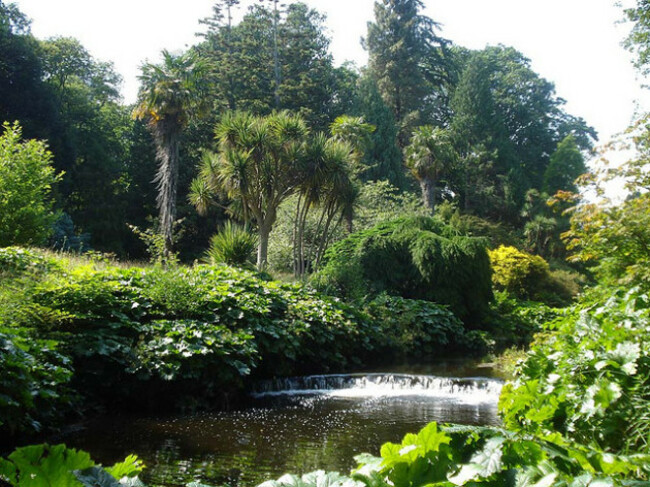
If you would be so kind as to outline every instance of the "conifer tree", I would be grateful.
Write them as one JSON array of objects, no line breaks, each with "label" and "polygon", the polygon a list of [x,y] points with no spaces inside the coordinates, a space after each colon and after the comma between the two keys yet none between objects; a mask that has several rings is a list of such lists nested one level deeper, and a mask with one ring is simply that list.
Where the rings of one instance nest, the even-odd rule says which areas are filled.
[{"label": "conifer tree", "polygon": [[447,51],[448,41],[437,35],[439,25],[430,18],[420,14],[423,4],[421,0],[383,0],[375,2],[375,22],[369,22],[367,36],[364,40],[364,47],[369,51],[369,68],[378,85],[383,98],[390,107],[400,128],[399,139],[402,148],[406,145],[410,133],[415,126],[432,123],[438,125],[442,123],[440,119],[442,99],[446,99],[446,83],[451,79],[452,67],[451,59]]}]

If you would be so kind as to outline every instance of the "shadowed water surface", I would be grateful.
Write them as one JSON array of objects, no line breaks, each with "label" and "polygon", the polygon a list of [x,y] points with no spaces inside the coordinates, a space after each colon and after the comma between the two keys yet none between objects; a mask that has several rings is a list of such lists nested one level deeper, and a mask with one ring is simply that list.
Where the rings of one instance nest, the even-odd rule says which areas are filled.
[{"label": "shadowed water surface", "polygon": [[179,486],[193,480],[216,484],[254,485],[287,472],[302,473],[318,469],[346,472],[354,466],[353,456],[362,452],[378,453],[379,446],[386,441],[400,441],[404,434],[416,431],[431,421],[479,425],[496,425],[499,421],[495,408],[502,381],[485,377],[490,371],[454,367],[446,370],[444,366],[407,372],[403,369],[392,372],[306,377],[262,383],[255,388],[250,408],[244,410],[185,416],[143,417],[124,416],[99,418],[64,439],[68,445],[90,451],[93,457],[106,464],[123,459],[130,451],[141,457],[147,465],[143,479],[151,485]]}]

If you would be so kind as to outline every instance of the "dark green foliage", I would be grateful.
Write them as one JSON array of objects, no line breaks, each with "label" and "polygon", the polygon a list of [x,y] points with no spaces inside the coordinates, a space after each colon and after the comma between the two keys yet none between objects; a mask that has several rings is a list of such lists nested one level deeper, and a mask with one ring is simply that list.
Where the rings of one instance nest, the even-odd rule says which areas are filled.
[{"label": "dark green foliage", "polygon": [[55,106],[51,91],[43,80],[42,61],[40,57],[38,42],[30,33],[30,20],[12,3],[2,2],[0,6],[0,122],[17,120],[21,122],[28,138],[48,138],[52,132],[52,128],[57,125]]},{"label": "dark green foliage", "polygon": [[68,410],[73,396],[69,383],[73,373],[68,357],[60,353],[58,343],[54,341],[34,338],[32,330],[23,328],[11,327],[0,322],[0,407],[0,430],[11,434],[40,431],[44,424],[53,423],[60,419],[62,412]]},{"label": "dark green foliage", "polygon": [[366,312],[383,327],[380,335],[384,338],[389,353],[396,354],[394,358],[425,361],[434,361],[439,358],[459,353],[480,355],[487,351],[488,345],[486,338],[481,332],[466,330],[461,322],[447,307],[427,301],[407,299],[382,294],[367,304]]},{"label": "dark green foliage", "polygon": [[363,43],[369,54],[369,73],[376,82],[383,99],[391,109],[398,125],[400,146],[404,147],[414,126],[429,124],[440,125],[445,117],[446,95],[449,81],[453,78],[453,64],[447,52],[448,41],[437,34],[438,24],[431,19],[419,13],[423,6],[422,0],[384,0],[375,2],[374,13],[374,21],[368,23],[368,31]]},{"label": "dark green foliage", "polygon": [[473,215],[454,212],[449,218],[445,218],[446,222],[462,234],[475,237],[481,237],[487,240],[489,248],[495,248],[501,245],[520,247],[522,243],[521,237],[515,228],[503,222],[495,222]]},{"label": "dark green foliage", "polygon": [[366,73],[358,79],[356,87],[356,103],[351,113],[362,115],[366,122],[374,125],[376,129],[371,136],[372,144],[365,152],[363,162],[369,168],[360,176],[368,180],[386,180],[397,187],[403,187],[405,183],[405,176],[402,164],[402,155],[397,143],[398,127],[390,107],[383,101],[375,80]]},{"label": "dark green foliage", "polygon": [[[120,269],[102,261],[76,266],[64,259],[52,260],[27,251],[6,248],[0,252],[1,274],[7,277],[0,288],[0,332],[3,344],[0,354],[4,372],[0,397],[7,398],[2,413],[4,432],[34,429],[41,418],[53,426],[57,415],[71,412],[70,387],[84,397],[86,407],[94,404],[133,408],[215,404],[241,391],[250,375],[261,377],[345,370],[371,359],[374,351],[395,346],[381,338],[381,323],[373,324],[367,316],[336,300],[303,287],[264,280],[256,274],[223,266],[198,266],[191,268],[138,268]],[[41,394],[49,400],[41,404]]]},{"label": "dark green foliage", "polygon": [[551,196],[558,191],[566,191],[577,192],[575,181],[578,177],[587,172],[587,168],[583,157],[577,144],[575,138],[571,135],[567,135],[557,146],[555,152],[551,155],[549,164],[544,173],[544,180],[543,191]]},{"label": "dark green foliage", "polygon": [[489,331],[490,336],[495,342],[495,349],[500,350],[510,347],[527,347],[531,342],[535,334],[541,331],[545,324],[562,315],[563,311],[556,308],[552,308],[545,304],[538,302],[520,300],[506,292],[495,292],[495,298],[490,307],[490,313],[486,320],[486,327]]},{"label": "dark green foliage", "polygon": [[300,113],[315,129],[324,130],[339,113],[335,113],[337,102],[349,95],[337,93],[340,82],[337,78],[328,49],[330,41],[324,33],[322,15],[302,3],[292,3],[279,15],[277,29],[277,54],[280,84],[276,86],[277,76],[275,71],[274,12],[272,6],[258,3],[250,8],[239,24],[234,24],[221,13],[216,11],[212,18],[202,21],[210,27],[204,41],[195,48],[212,66],[210,74],[212,85],[209,96],[211,103],[216,107],[233,110],[246,110],[258,115],[267,115],[274,109],[287,109]]},{"label": "dark green foliage", "polygon": [[324,267],[314,276],[314,282],[321,288],[353,298],[357,298],[382,292],[413,299],[422,299],[449,305],[453,312],[467,322],[478,323],[485,312],[492,296],[491,283],[491,271],[484,240],[459,235],[450,227],[435,219],[424,217],[411,217],[380,224],[370,229],[353,234],[331,247],[326,254]]},{"label": "dark green foliage", "polygon": [[[57,331],[76,338],[68,344],[68,351],[79,365],[75,379],[85,393],[97,388],[96,375],[101,375],[123,393],[120,402],[137,391],[136,381],[154,381],[159,389],[173,388],[178,395],[191,393],[219,397],[220,393],[241,386],[241,379],[258,366],[266,370],[266,361],[271,359],[273,373],[292,372],[295,366],[324,369],[345,367],[347,361],[363,357],[364,342],[349,342],[349,351],[340,341],[344,336],[349,339],[359,333],[365,334],[367,325],[343,305],[322,299],[297,287],[262,281],[253,274],[238,272],[229,268],[200,266],[192,269],[117,270],[79,272],[52,280],[34,291],[34,301],[66,315],[66,319],[56,325]],[[106,385],[105,381],[95,393],[101,395]],[[171,382],[166,387],[160,380]]]},{"label": "dark green foliage", "polygon": [[465,207],[479,215],[517,224],[526,193],[531,188],[541,189],[544,182],[544,174],[559,143],[571,133],[579,149],[589,149],[597,134],[583,120],[571,116],[562,109],[563,101],[555,95],[555,86],[530,69],[530,61],[513,48],[500,46],[472,52],[462,52],[463,68],[451,102],[454,115],[451,125],[458,138],[459,150],[465,154],[464,163],[459,166],[455,190],[459,191]]}]

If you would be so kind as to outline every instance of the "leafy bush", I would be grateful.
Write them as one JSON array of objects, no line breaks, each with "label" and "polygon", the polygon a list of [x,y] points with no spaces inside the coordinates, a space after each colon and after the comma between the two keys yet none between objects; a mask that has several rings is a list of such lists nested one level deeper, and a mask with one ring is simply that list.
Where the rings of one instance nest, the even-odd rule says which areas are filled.
[{"label": "leafy bush", "polygon": [[5,248],[0,248],[0,273],[17,274],[27,272],[45,272],[56,266],[55,262],[42,256],[35,252],[19,247],[7,247]]},{"label": "leafy bush", "polygon": [[502,245],[509,246],[518,246],[522,244],[522,240],[521,236],[517,230],[506,223],[502,222],[496,222],[470,214],[461,214],[456,205],[449,202],[443,202],[437,206],[436,213],[444,222],[462,234],[475,237],[481,237],[487,239],[489,248],[496,248]]},{"label": "leafy bush", "polygon": [[505,426],[550,438],[558,432],[575,441],[596,446],[609,452],[624,453],[632,451],[649,452],[650,370],[650,304],[647,296],[637,290],[625,291],[613,291],[609,289],[596,292],[561,318],[548,325],[535,341],[525,361],[518,370],[515,382],[505,386],[500,401]]},{"label": "leafy bush", "polygon": [[206,261],[213,264],[218,263],[222,263],[234,266],[248,268],[253,268],[256,256],[255,253],[258,243],[258,237],[250,232],[247,228],[236,225],[228,221],[219,232],[212,237],[210,241],[210,246],[206,254]]},{"label": "leafy bush", "polygon": [[562,310],[550,307],[543,303],[531,301],[523,301],[504,291],[496,291],[495,299],[491,304],[490,314],[486,319],[485,326],[489,331],[491,336],[496,342],[496,349],[501,350],[508,347],[527,347],[535,334],[542,330],[544,324],[553,320],[561,314]]},{"label": "leafy bush", "polygon": [[518,434],[494,428],[454,426],[439,426],[433,422],[416,434],[407,434],[400,444],[386,443],[381,448],[381,457],[363,454],[357,456],[358,467],[349,476],[319,471],[301,476],[286,475],[275,481],[266,481],[258,487],[318,487],[324,485],[333,485],[339,487],[429,487],[474,486],[482,484],[490,486],[540,487],[625,486],[649,486],[650,482],[640,482],[626,479],[645,478],[648,472],[647,455],[619,457],[577,445],[562,445],[542,439]]},{"label": "leafy bush", "polygon": [[69,383],[73,372],[68,359],[57,351],[57,343],[53,341],[34,339],[25,329],[4,327],[0,323],[0,431],[5,430],[11,434],[40,431],[44,422],[53,422],[59,418],[63,411],[67,411],[73,398]]},{"label": "leafy bush", "polygon": [[485,353],[488,347],[487,339],[479,332],[466,330],[461,322],[447,307],[423,300],[413,300],[382,294],[369,303],[366,309],[371,317],[382,325],[382,331],[381,335],[386,341],[386,345],[392,352],[411,359],[432,360],[450,354],[461,352],[469,352],[475,354]]},{"label": "leafy bush", "polygon": [[[92,405],[137,408],[183,407],[218,403],[242,391],[250,374],[258,377],[339,371],[360,365],[374,356],[373,351],[382,346],[380,325],[370,322],[368,316],[338,301],[302,286],[269,281],[255,273],[222,266],[200,265],[193,267],[118,268],[105,262],[101,265],[58,262],[51,270],[36,274],[24,273],[5,281],[0,289],[0,303],[8,303],[0,311],[0,325],[9,324],[7,350],[23,350],[10,356],[0,349],[3,359],[18,369],[5,375],[8,387],[15,383],[19,394],[28,391],[36,399],[40,390],[54,398],[42,412],[44,418],[54,410],[62,414],[70,411],[72,405],[58,403],[40,377],[27,374],[42,373],[36,365],[51,360],[43,371],[56,371],[50,349],[58,342],[56,359],[76,373],[65,376],[72,388],[85,398],[85,406]],[[7,410],[1,432],[18,431],[29,427],[34,406],[21,402]],[[3,251],[6,262],[31,262],[31,257],[14,257],[15,252]],[[18,333],[18,325],[35,340],[30,343]],[[24,384],[13,379],[14,375],[22,377]]]},{"label": "leafy bush", "polygon": [[52,156],[44,142],[34,140],[22,141],[22,130],[17,122],[12,125],[5,122],[2,126],[4,132],[0,137],[0,206],[0,246],[17,245],[38,245],[44,243],[49,235],[56,216],[52,209],[51,189],[60,179],[51,164]]},{"label": "leafy bush", "polygon": [[376,295],[383,292],[405,298],[431,301],[450,306],[453,312],[466,322],[477,323],[486,313],[489,301],[492,297],[491,282],[491,271],[484,240],[457,235],[453,229],[437,220],[426,217],[411,217],[394,220],[354,234],[329,248],[325,256],[325,265],[313,278],[314,284],[321,289],[354,298]]},{"label": "leafy bush", "polygon": [[513,247],[500,246],[496,249],[488,251],[493,272],[492,279],[496,290],[511,293],[519,299],[541,301],[554,306],[567,306],[581,290],[579,275],[575,272],[563,270],[557,270],[551,271],[549,265],[542,257],[526,253]]},{"label": "leafy bush", "polygon": [[540,282],[546,279],[550,270],[548,263],[541,257],[532,255],[512,247],[501,246],[488,252],[493,270],[492,280],[496,289],[507,291],[523,299],[528,299],[533,297],[539,288]]}]

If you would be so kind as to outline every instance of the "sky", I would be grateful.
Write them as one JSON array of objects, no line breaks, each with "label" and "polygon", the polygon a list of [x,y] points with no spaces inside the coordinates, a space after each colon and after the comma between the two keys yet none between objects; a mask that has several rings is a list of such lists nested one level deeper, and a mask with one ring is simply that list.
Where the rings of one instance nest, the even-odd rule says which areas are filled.
[{"label": "sky", "polygon": [[[624,130],[637,112],[650,109],[650,90],[644,90],[631,63],[631,57],[620,45],[630,27],[621,23],[622,11],[613,0],[424,0],[425,14],[442,24],[441,35],[459,45],[476,49],[501,44],[515,47],[531,60],[532,68],[545,78],[555,83],[557,94],[567,101],[566,110],[571,114],[582,117],[599,132],[601,142]],[[32,20],[32,32],[36,37],[75,36],[97,60],[114,62],[116,69],[124,78],[123,95],[125,103],[133,103],[137,95],[139,66],[145,61],[158,62],[161,49],[179,51],[197,42],[196,33],[203,29],[198,20],[210,15],[213,0],[112,0],[13,0]],[[328,33],[332,39],[331,50],[337,65],[349,59],[361,66],[367,64],[367,55],[359,41],[365,35],[367,22],[372,20],[374,0],[303,0],[309,5],[326,14]],[[244,0],[245,5],[256,0]]]}]

